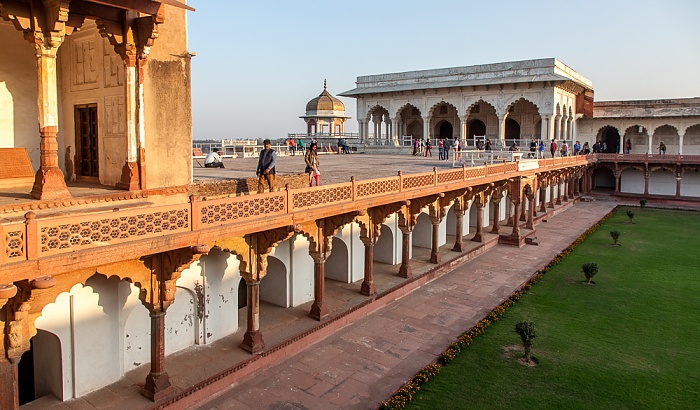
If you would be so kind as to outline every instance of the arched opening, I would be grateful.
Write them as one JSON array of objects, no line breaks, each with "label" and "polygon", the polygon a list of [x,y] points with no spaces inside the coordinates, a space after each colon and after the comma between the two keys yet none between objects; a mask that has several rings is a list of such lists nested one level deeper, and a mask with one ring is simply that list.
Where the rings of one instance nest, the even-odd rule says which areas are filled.
[{"label": "arched opening", "polygon": [[272,256],[267,257],[268,262],[267,273],[260,283],[260,300],[282,307],[286,308],[290,306],[289,295],[289,288],[287,270],[285,264],[277,258]]},{"label": "arched opening", "polygon": [[621,153],[630,154],[643,154],[647,152],[648,140],[648,130],[644,127],[640,125],[634,125],[627,128],[622,139],[622,144]]},{"label": "arched opening", "polygon": [[659,147],[662,141],[666,147],[666,151],[665,154],[670,155],[675,155],[679,153],[679,139],[678,130],[674,127],[670,125],[664,125],[654,130],[652,142],[652,153],[661,154]]},{"label": "arched opening", "polygon": [[241,278],[239,282],[238,289],[238,309],[244,308],[247,307],[247,286],[245,280],[246,279]]},{"label": "arched opening", "polygon": [[505,122],[505,136],[507,144],[511,144],[515,141],[520,140],[520,124],[515,120],[508,118]]},{"label": "arched opening", "polygon": [[427,248],[430,249],[432,245],[432,224],[428,215],[424,212],[421,212],[417,218],[415,227],[412,235],[413,239],[413,245],[417,247]]},{"label": "arched opening", "polygon": [[684,138],[683,142],[682,153],[685,155],[700,155],[700,124],[697,124],[687,128],[684,134]]},{"label": "arched opening", "polygon": [[346,283],[350,283],[349,272],[349,254],[347,246],[343,240],[337,237],[333,237],[332,242],[332,249],[331,254],[325,262],[325,274],[326,278]]},{"label": "arched opening", "polygon": [[660,195],[675,196],[676,190],[676,184],[675,173],[673,169],[662,167],[663,168],[652,169],[649,175],[649,193],[655,195]]},{"label": "arched opening", "polygon": [[409,123],[406,129],[406,136],[410,136],[413,139],[422,138],[423,136],[423,126],[421,121],[416,120]]},{"label": "arched opening", "polygon": [[495,145],[500,145],[498,139],[498,126],[499,120],[494,106],[482,100],[481,100],[469,107],[467,114],[467,118],[466,122],[469,130],[468,134],[469,144],[475,144],[474,135],[479,136],[484,136],[489,139]]},{"label": "arched opening", "polygon": [[615,188],[615,177],[612,170],[606,167],[602,167],[595,170],[592,175],[593,183],[593,189],[614,190]]},{"label": "arched opening", "polygon": [[604,153],[620,153],[620,136],[619,132],[616,127],[609,126],[605,126],[598,131],[597,141],[601,143],[605,143],[604,150],[602,146],[602,148]]},{"label": "arched opening", "polygon": [[451,123],[447,121],[440,121],[436,126],[436,133],[438,138],[452,139],[453,137],[453,127]]},{"label": "arched opening", "polygon": [[389,227],[384,224],[380,224],[381,231],[380,236],[375,246],[374,251],[374,261],[384,263],[390,264],[394,264],[395,258],[393,244],[393,233]]},{"label": "arched opening", "polygon": [[63,401],[63,376],[61,342],[57,335],[42,329],[37,329],[37,333],[30,341],[30,349],[23,354],[18,365],[18,397],[20,406],[47,395],[52,395]]},{"label": "arched opening", "polygon": [[475,140],[475,136],[479,136],[482,137],[486,135],[486,126],[484,122],[480,120],[476,119],[468,122],[467,127],[468,125],[468,139],[467,144],[470,146],[476,146],[477,141]]},{"label": "arched opening", "polygon": [[406,104],[397,111],[398,123],[394,125],[398,128],[396,131],[400,139],[400,144],[407,146],[411,146],[414,139],[423,137],[423,122],[420,110],[411,104]]},{"label": "arched opening", "polygon": [[620,178],[620,192],[624,193],[643,194],[645,186],[644,174],[642,170],[632,168],[628,168],[621,171]]}]

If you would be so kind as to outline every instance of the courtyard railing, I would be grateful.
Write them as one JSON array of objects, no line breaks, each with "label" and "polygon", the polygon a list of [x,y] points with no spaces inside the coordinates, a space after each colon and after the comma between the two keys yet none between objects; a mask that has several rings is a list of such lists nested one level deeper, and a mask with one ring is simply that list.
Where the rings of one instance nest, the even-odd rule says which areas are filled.
[{"label": "courtyard railing", "polygon": [[[286,220],[306,217],[303,212],[312,210],[314,215],[352,211],[364,207],[381,205],[467,186],[474,186],[521,174],[518,161],[496,164],[411,174],[400,173],[396,176],[358,181],[353,178],[348,182],[317,187],[293,189],[288,187],[276,192],[212,199],[192,197],[188,203],[125,209],[114,208],[108,211],[72,212],[61,215],[36,216],[32,211],[25,214],[23,219],[6,221],[0,225],[0,263],[18,262],[94,248],[197,231],[229,224],[231,230],[243,222],[261,229],[270,228],[269,221],[274,217],[287,215]],[[539,171],[544,171],[588,164],[596,159],[594,155],[538,160]]]}]

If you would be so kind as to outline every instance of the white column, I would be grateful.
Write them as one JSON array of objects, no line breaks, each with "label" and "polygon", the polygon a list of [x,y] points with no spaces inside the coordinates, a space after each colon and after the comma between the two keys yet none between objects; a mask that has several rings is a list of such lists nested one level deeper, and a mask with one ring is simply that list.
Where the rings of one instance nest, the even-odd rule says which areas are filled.
[{"label": "white column", "polygon": [[423,129],[423,137],[425,138],[429,138],[430,136],[429,130],[430,122],[430,117],[423,117],[424,126]]},{"label": "white column", "polygon": [[502,147],[505,147],[505,125],[506,117],[505,115],[501,118],[500,116],[498,119],[498,138]]},{"label": "white column", "polygon": [[549,120],[541,116],[540,126],[540,138],[542,141],[546,141],[547,137],[547,121]]},{"label": "white column", "polygon": [[648,136],[648,147],[647,154],[651,154],[653,153],[652,149],[653,149],[652,145],[653,137],[650,133],[649,135],[649,130],[647,130]]},{"label": "white column", "polygon": [[679,132],[679,143],[678,154],[681,155],[683,154],[683,146],[684,134],[680,134]]},{"label": "white column", "polygon": [[399,144],[399,118],[401,117],[395,117],[392,121],[392,128],[391,126],[392,132],[392,136],[391,136],[393,143],[393,145],[398,146]]},{"label": "white column", "polygon": [[467,131],[467,116],[462,116],[464,117],[458,117],[460,122],[460,133],[461,143],[463,144],[462,148],[463,150],[465,145],[466,146],[468,138]]}]

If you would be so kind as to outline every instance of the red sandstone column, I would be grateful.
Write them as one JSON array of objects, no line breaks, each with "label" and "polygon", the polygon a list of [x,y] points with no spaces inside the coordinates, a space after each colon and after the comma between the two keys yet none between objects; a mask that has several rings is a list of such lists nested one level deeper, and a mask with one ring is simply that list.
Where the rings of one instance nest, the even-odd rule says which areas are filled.
[{"label": "red sandstone column", "polygon": [[520,211],[520,217],[517,219],[520,221],[526,221],[526,209],[527,199],[524,193],[523,193],[521,198],[521,202],[523,205]]},{"label": "red sandstone column", "polygon": [[533,193],[532,190],[530,195],[526,195],[528,202],[527,219],[526,223],[525,228],[530,230],[534,229],[534,191]]},{"label": "red sandstone column", "polygon": [[562,199],[564,202],[568,202],[569,198],[568,199],[569,191],[569,183],[568,179],[565,179],[564,182],[564,187],[563,192]]},{"label": "red sandstone column", "polygon": [[410,235],[413,227],[401,226],[400,224],[400,228],[402,233],[402,260],[398,275],[403,278],[410,278],[412,275],[412,269],[410,265],[409,251],[410,245]]},{"label": "red sandstone column", "polygon": [[439,232],[440,218],[432,217],[430,218],[432,225],[432,230],[431,251],[430,262],[435,264],[439,264],[441,259],[440,256],[438,242]]},{"label": "red sandstone column", "polygon": [[173,389],[167,373],[165,370],[165,319],[166,311],[155,308],[150,312],[151,322],[151,369],[146,379],[145,385],[142,392],[145,396],[154,401],[160,400],[172,393]]},{"label": "red sandstone column", "polygon": [[66,186],[64,176],[58,165],[58,145],[56,137],[58,130],[58,102],[56,53],[59,47],[46,48],[41,45],[36,45],[37,56],[38,100],[39,122],[41,140],[40,145],[40,166],[35,175],[35,179],[31,193],[31,197],[36,199],[53,200],[67,198],[71,196]]},{"label": "red sandstone column", "polygon": [[644,184],[645,182],[644,191],[644,195],[648,195],[649,193],[649,189],[648,191],[649,185],[649,174],[648,170],[644,172]]},{"label": "red sandstone column", "polygon": [[374,242],[373,238],[371,238],[360,236],[360,238],[363,243],[365,247],[364,262],[364,275],[363,282],[361,286],[361,294],[366,296],[370,296],[374,295],[375,291],[375,286],[373,280],[373,252]]},{"label": "red sandstone column", "polygon": [[615,194],[619,194],[620,192],[620,172],[616,170],[614,173],[615,181]]},{"label": "red sandstone column", "polygon": [[452,250],[458,252],[464,252],[463,233],[463,219],[465,212],[464,207],[464,203],[459,199],[455,201],[453,209],[456,217],[455,236],[455,243]]},{"label": "red sandstone column", "polygon": [[18,378],[17,363],[13,363],[3,357],[0,361],[0,408],[3,409],[14,410],[19,409],[18,392]]},{"label": "red sandstone column", "polygon": [[551,181],[549,186],[550,194],[550,199],[547,205],[547,208],[554,208],[555,205],[554,204],[555,188],[554,190],[555,185],[555,181]]},{"label": "red sandstone column", "polygon": [[259,281],[254,281],[248,282],[246,279],[247,291],[247,329],[244,335],[243,341],[241,346],[245,350],[251,353],[256,353],[264,349],[265,344],[264,343],[263,336],[259,329],[260,328],[259,319],[260,314]]},{"label": "red sandstone column", "polygon": [[[516,245],[519,241],[520,237],[520,228],[519,223],[515,223],[513,226],[513,230],[511,234],[511,238],[515,239],[515,240]],[[519,200],[517,200],[513,202],[513,203],[516,214],[519,212]]]},{"label": "red sandstone column", "polygon": [[499,221],[500,211],[500,198],[496,198],[498,199],[492,201],[494,205],[493,225],[491,231],[491,233],[498,234],[500,234],[500,225]]},{"label": "red sandstone column", "polygon": [[[471,240],[475,242],[484,242],[483,227],[483,204],[480,195],[475,198],[475,204],[477,207],[477,219],[476,232],[474,236]],[[517,207],[515,210],[515,215],[517,215]],[[514,215],[514,219],[517,217]]]},{"label": "red sandstone column", "polygon": [[555,204],[557,205],[561,205],[562,203],[562,195],[563,197],[561,181],[559,179],[557,182],[557,189],[558,193],[557,198]]},{"label": "red sandstone column", "polygon": [[540,192],[540,212],[546,213],[546,188],[545,186],[541,186],[539,190]]},{"label": "red sandstone column", "polygon": [[327,307],[324,300],[325,296],[325,262],[326,258],[315,252],[312,256],[314,260],[314,301],[311,307],[310,316],[318,321],[325,319],[328,315]]},{"label": "red sandstone column", "polygon": [[676,187],[675,198],[678,199],[681,197],[681,183],[682,177],[679,175],[677,175],[676,178]]}]

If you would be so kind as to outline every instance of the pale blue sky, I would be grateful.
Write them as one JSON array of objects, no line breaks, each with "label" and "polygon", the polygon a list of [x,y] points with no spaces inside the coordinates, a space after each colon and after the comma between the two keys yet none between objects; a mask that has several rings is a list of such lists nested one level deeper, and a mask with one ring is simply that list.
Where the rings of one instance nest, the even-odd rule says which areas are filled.
[{"label": "pale blue sky", "polygon": [[[280,138],[291,132],[305,132],[305,124],[299,116],[304,114],[305,104],[321,92],[324,78],[328,80],[328,89],[333,95],[354,88],[357,76],[365,75],[554,57],[594,82],[596,101],[613,100],[700,97],[700,0],[681,0],[497,1],[445,0],[437,2],[408,0],[394,1],[282,1],[260,0],[255,1],[189,0],[189,4],[198,10],[189,14],[189,49],[198,55],[192,59],[193,139],[263,137]],[[351,119],[346,123],[346,132],[356,132],[355,99],[342,98]]]}]

